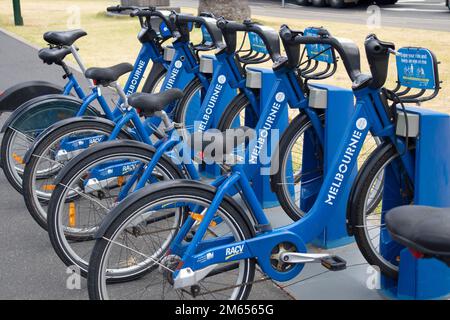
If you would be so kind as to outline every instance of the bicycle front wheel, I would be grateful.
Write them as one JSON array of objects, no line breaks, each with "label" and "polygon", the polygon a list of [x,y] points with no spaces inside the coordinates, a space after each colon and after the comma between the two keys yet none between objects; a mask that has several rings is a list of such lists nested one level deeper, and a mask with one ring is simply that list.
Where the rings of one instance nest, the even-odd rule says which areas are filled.
[{"label": "bicycle front wheel", "polygon": [[[21,107],[23,111],[11,114],[8,120],[9,124],[2,138],[0,159],[1,165],[6,177],[11,185],[20,193],[22,193],[22,181],[25,165],[24,158],[26,153],[33,143],[39,134],[52,125],[57,122],[75,116],[82,104],[80,100],[70,97],[58,95],[38,97],[28,102]],[[86,115],[95,116],[99,114],[91,107],[87,108]]]},{"label": "bicycle front wheel", "polygon": [[[68,125],[61,126],[50,132],[44,137],[40,141],[35,147],[29,161],[26,166],[23,177],[23,194],[26,205],[31,215],[42,228],[47,229],[47,206],[55,186],[55,179],[62,168],[72,159],[78,154],[90,146],[96,143],[107,140],[114,128],[110,125],[94,120],[89,121],[68,123]],[[130,137],[125,132],[121,132],[117,139],[129,139]],[[75,143],[82,142],[86,143],[81,146]],[[68,152],[71,148],[76,148]]]},{"label": "bicycle front wheel", "polygon": [[[349,218],[356,242],[361,252],[369,264],[374,266],[378,266],[383,274],[391,278],[396,278],[398,275],[398,268],[400,253],[402,246],[390,240],[384,219],[384,215],[383,204],[390,203],[394,203],[398,206],[411,204],[414,196],[414,190],[412,186],[409,182],[407,174],[403,169],[399,154],[394,146],[390,144],[384,144],[379,146],[372,156],[364,165],[360,171],[357,179],[352,191],[352,197],[349,203]],[[388,183],[388,187],[385,187],[385,179],[396,179],[396,184]],[[380,194],[382,198],[378,200],[376,206],[373,205],[373,199],[379,196]]]},{"label": "bicycle front wheel", "polygon": [[242,126],[248,126],[252,127],[252,124],[256,124],[259,118],[255,111],[252,107],[247,97],[243,94],[238,94],[230,103],[224,111],[220,119],[217,129],[222,132],[226,131],[228,129],[234,128]]},{"label": "bicycle front wheel", "polygon": [[[144,169],[154,156],[154,149],[149,147],[142,143],[134,142],[113,141],[100,144],[83,153],[68,163],[59,176],[59,183],[52,194],[48,209],[48,231],[52,245],[60,258],[68,266],[77,265],[83,276],[87,275],[88,262],[95,242],[94,236],[103,220],[108,216],[110,210],[129,193],[133,191],[139,178],[143,173]],[[161,157],[149,177],[146,183],[155,183],[159,181],[179,179],[183,178],[181,171],[166,158]]]},{"label": "bicycle front wheel", "polygon": [[[168,183],[162,182],[159,186],[155,185],[132,195],[110,213],[118,217],[109,224],[101,239],[97,240],[89,263],[88,284],[90,299],[174,299],[178,300],[189,299],[246,299],[250,292],[255,273],[255,259],[247,259],[236,262],[218,264],[203,280],[188,288],[174,289],[172,275],[181,258],[167,251],[181,225],[181,217],[191,213],[189,208],[197,208],[200,213],[210,206],[214,196],[214,191],[181,183]],[[216,214],[218,223],[210,225],[202,241],[212,241],[216,239],[222,243],[226,239],[231,243],[247,239],[253,236],[248,225],[236,208],[225,199],[221,204]],[[112,276],[125,276],[129,277],[134,274],[141,276],[137,281],[123,283],[119,286],[108,283],[108,278]],[[132,232],[138,221],[141,228],[139,233]],[[194,234],[199,224],[195,222],[189,235]],[[190,241],[188,235],[182,243],[188,245]]]},{"label": "bicycle front wheel", "polygon": [[175,113],[173,117],[174,121],[177,123],[185,124],[183,125],[187,128],[192,128],[194,124],[198,117],[198,113],[202,103],[202,99],[204,94],[204,90],[203,86],[198,78],[196,78],[190,82],[184,90],[184,94],[182,98],[177,105],[174,111]]},{"label": "bicycle front wheel", "polygon": [[[296,221],[303,217],[306,213],[308,207],[314,203],[316,194],[309,194],[310,198],[303,198],[304,192],[302,192],[303,188],[310,188],[310,190],[318,190],[323,180],[324,157],[323,148],[319,141],[311,122],[306,115],[301,114],[292,120],[285,132],[284,132],[280,141],[279,148],[275,154],[278,158],[272,160],[272,172],[271,181],[272,187],[276,194],[280,204],[292,220]],[[369,134],[366,139],[362,150],[358,157],[358,166],[362,165],[366,159],[370,156],[380,142],[379,139]],[[380,192],[373,196],[369,204],[372,207],[376,207],[380,201],[381,196]],[[278,165],[274,166],[276,160]]]}]

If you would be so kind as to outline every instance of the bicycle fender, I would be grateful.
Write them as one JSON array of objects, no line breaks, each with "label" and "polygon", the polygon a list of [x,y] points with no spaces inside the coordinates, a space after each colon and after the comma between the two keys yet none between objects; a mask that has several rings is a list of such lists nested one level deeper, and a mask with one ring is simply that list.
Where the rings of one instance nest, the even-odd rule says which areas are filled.
[{"label": "bicycle fender", "polygon": [[[94,122],[107,125],[111,127],[111,131],[115,127],[116,123],[108,119],[99,117],[91,116],[83,116],[79,117],[68,118],[57,122],[52,125],[44,130],[37,138],[33,143],[26,153],[24,157],[24,161],[27,165],[30,160],[32,155],[39,144],[46,139],[47,136],[56,130],[57,130],[70,124],[77,123],[85,123]],[[133,139],[129,133],[123,129],[121,131],[127,135],[129,139]]]},{"label": "bicycle fender", "polygon": [[24,103],[34,98],[45,95],[52,94],[60,94],[64,92],[64,88],[58,85],[45,81],[29,81],[27,82],[19,83],[7,89],[7,90],[0,94],[0,113],[4,112],[13,111],[15,110]]},{"label": "bicycle fender", "polygon": [[161,74],[163,72],[167,70],[167,68],[161,63],[153,63],[149,74],[142,88],[142,92],[147,93],[151,93],[149,89],[149,86],[153,79],[154,78]]},{"label": "bicycle fender", "polygon": [[[101,150],[108,149],[116,147],[132,147],[142,149],[146,153],[150,155],[154,155],[156,151],[155,147],[139,141],[133,140],[111,140],[96,144],[90,147],[83,152],[78,155],[73,159],[73,163],[78,163],[89,157],[93,154],[100,152]],[[66,175],[69,170],[71,170],[70,165],[66,165],[60,172],[54,182],[55,186],[56,185],[60,184],[62,178]],[[173,169],[177,171],[180,177],[184,177],[185,175],[179,167],[174,164],[168,156],[163,155],[163,157]]]},{"label": "bicycle fender", "polygon": [[[133,203],[139,199],[157,191],[178,188],[193,188],[200,189],[213,195],[216,195],[216,188],[210,185],[194,180],[179,179],[179,180],[164,181],[154,184],[152,184],[135,192],[128,196],[114,208],[111,210],[102,222],[95,236],[96,240],[102,238],[111,224],[120,216],[124,208]],[[242,207],[230,196],[227,195],[223,198],[238,212],[243,212]],[[244,221],[252,232],[252,237],[255,236],[255,231],[253,225],[250,221],[249,217],[245,214],[242,214]]]},{"label": "bicycle fender", "polygon": [[[80,108],[83,103],[83,101],[78,98],[72,96],[68,96],[60,94],[51,94],[37,97],[25,102],[16,109],[8,118],[0,131],[2,133],[6,131],[8,127],[12,127],[16,126],[28,116],[30,116],[31,112],[43,111],[47,108],[53,103],[58,101],[63,102],[66,109],[71,111],[75,115]],[[99,112],[93,107],[89,105],[87,112],[88,114],[93,115],[99,115]]]}]

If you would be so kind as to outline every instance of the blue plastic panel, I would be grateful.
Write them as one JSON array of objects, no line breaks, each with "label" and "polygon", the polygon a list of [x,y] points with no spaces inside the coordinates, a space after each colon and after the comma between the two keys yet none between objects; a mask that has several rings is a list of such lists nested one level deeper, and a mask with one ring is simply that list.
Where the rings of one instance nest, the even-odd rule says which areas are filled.
[{"label": "blue plastic panel", "polygon": [[203,43],[206,45],[211,45],[213,44],[213,40],[207,29],[203,24],[201,28],[203,39]]},{"label": "blue plastic panel", "polygon": [[[419,115],[420,119],[419,125],[420,135],[416,141],[415,162],[415,195],[414,204],[441,207],[450,207],[450,140],[445,138],[450,136],[450,119],[449,115],[422,108],[408,107],[408,112]],[[385,228],[381,236],[381,251],[385,257],[391,261],[397,261],[396,256],[400,255],[399,276],[398,281],[382,277],[382,292],[389,297],[399,299],[439,299],[450,295],[450,269],[441,262],[435,259],[415,259],[410,253],[408,249],[404,249],[393,241]],[[401,187],[393,178],[393,174],[386,170],[385,177],[383,204],[383,211],[403,204],[401,193]],[[390,255],[386,256],[389,251]]]},{"label": "blue plastic panel", "polygon": [[437,84],[436,81],[435,67],[436,63],[434,56],[428,49],[422,48],[405,47],[398,50],[398,53],[396,61],[397,65],[398,80],[401,85],[412,88],[423,89],[435,89]]},{"label": "blue plastic panel", "polygon": [[[307,54],[308,58],[318,61],[323,62],[330,63],[330,64],[335,62],[333,51],[329,45],[317,44],[310,44],[306,46]],[[317,28],[312,27],[304,29],[304,36],[313,36],[317,37],[319,29]]]}]

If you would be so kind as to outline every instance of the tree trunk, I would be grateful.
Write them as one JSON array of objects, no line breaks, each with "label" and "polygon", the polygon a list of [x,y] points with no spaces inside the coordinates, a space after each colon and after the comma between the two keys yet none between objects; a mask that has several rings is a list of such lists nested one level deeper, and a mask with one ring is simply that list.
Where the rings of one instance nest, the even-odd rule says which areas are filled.
[{"label": "tree trunk", "polygon": [[250,6],[249,8],[248,0],[199,0],[199,7],[198,9],[199,13],[204,12],[210,12],[214,13],[218,17],[222,16],[230,20],[238,21],[242,21],[246,19],[250,19],[251,15]]},{"label": "tree trunk", "polygon": [[141,7],[158,6],[170,6],[170,0],[121,0],[121,5],[124,6],[137,6]]}]

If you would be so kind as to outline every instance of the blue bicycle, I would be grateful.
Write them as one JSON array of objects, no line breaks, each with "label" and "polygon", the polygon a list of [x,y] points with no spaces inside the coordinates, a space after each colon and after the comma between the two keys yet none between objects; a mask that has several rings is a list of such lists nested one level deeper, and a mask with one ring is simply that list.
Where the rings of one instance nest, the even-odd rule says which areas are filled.
[{"label": "blue bicycle", "polygon": [[[110,120],[114,120],[121,116],[120,100],[112,111],[98,88],[93,87],[92,80],[86,78],[93,89],[89,96],[84,92],[69,67],[65,64],[64,59],[69,54],[73,55],[84,74],[86,70],[73,42],[87,34],[82,29],[62,32],[48,32],[44,34],[44,38],[52,47],[39,50],[39,56],[45,63],[60,65],[64,71],[63,78],[67,80],[63,93],[39,96],[24,103],[13,112],[4,124],[1,130],[4,134],[1,148],[0,163],[9,182],[17,191],[22,192],[22,179],[25,163],[24,158],[25,154],[39,134],[56,122],[65,119],[81,115],[100,116]],[[160,30],[156,31],[150,27],[150,17],[146,21],[141,16],[140,20],[142,28],[137,39],[143,44],[133,68],[127,66],[128,71],[132,70],[125,87],[126,94],[130,94],[136,91],[143,77],[149,62],[153,62],[152,68],[143,88],[143,92],[152,92],[159,89],[171,62],[164,59],[164,51],[162,44],[170,38],[166,31],[163,36]],[[164,30],[166,23],[160,17],[155,14],[154,18],[159,18],[158,28]],[[131,8],[111,7],[109,11],[118,11]],[[99,102],[100,110],[90,105],[95,101]],[[192,79],[180,73],[180,78]],[[79,99],[69,95],[74,91]]]},{"label": "blue bicycle", "polygon": [[[353,83],[353,89],[356,99],[356,109],[347,129],[334,162],[325,178],[314,205],[304,218],[288,226],[273,229],[251,187],[250,178],[259,172],[249,159],[257,143],[257,138],[270,111],[262,115],[256,127],[256,134],[225,139],[225,145],[237,145],[251,138],[246,151],[244,163],[231,166],[230,171],[209,185],[190,180],[163,182],[147,187],[132,194],[114,208],[97,233],[97,240],[89,265],[88,282],[89,294],[92,299],[118,299],[122,298],[147,299],[244,299],[248,297],[253,284],[263,280],[289,281],[301,272],[305,264],[317,262],[332,271],[342,270],[346,265],[345,261],[325,253],[318,254],[308,253],[306,245],[320,234],[339,203],[349,200],[341,195],[352,187],[348,182],[350,173],[355,166],[365,138],[370,130],[374,136],[381,137],[394,153],[389,164],[399,169],[392,172],[392,177],[400,182],[400,189],[405,183],[414,188],[414,159],[409,147],[409,139],[396,135],[396,125],[382,90],[387,77],[389,56],[395,49],[394,44],[381,41],[374,35],[368,36],[365,43],[366,52],[372,75],[361,74],[359,52],[356,46],[338,40],[324,31],[317,36],[307,36],[283,26],[280,32],[281,38],[293,45],[320,44],[333,47],[339,54]],[[108,279],[112,276],[138,279],[123,286],[110,286]],[[237,188],[241,193],[245,207],[241,207],[228,193]],[[256,263],[263,273],[255,280]],[[270,106],[277,102],[275,98],[266,102]],[[285,107],[287,102],[281,101],[281,107]],[[223,155],[230,154],[224,148]]]},{"label": "blue bicycle", "polygon": [[[96,117],[74,117],[57,122],[42,132],[27,152],[24,158],[26,165],[23,177],[24,198],[30,213],[38,222],[41,226],[46,227],[46,206],[54,188],[52,181],[65,163],[90,146],[97,143],[122,137],[144,142],[150,146],[165,134],[158,129],[159,122],[143,106],[138,109],[131,107],[127,101],[126,93],[116,82],[117,78],[121,73],[130,69],[130,65],[122,64],[109,68],[91,68],[86,71],[86,76],[93,79],[96,85],[92,94],[86,99],[85,104],[100,95],[100,87],[105,86],[111,86],[117,91],[120,97],[117,116],[111,119]],[[221,45],[221,32],[215,32],[215,23],[205,22],[205,27],[213,39],[211,43],[192,46],[189,40],[189,30],[176,31],[177,40],[173,43],[175,56],[168,69],[168,76],[163,80],[161,92],[152,96],[153,101],[166,109],[170,117],[179,118],[176,114],[182,114],[187,118],[182,121],[189,123],[188,115],[200,106],[201,93],[205,87],[209,85],[209,76],[200,71],[198,59],[196,55],[197,50],[210,50]],[[169,15],[152,9],[146,10],[136,10],[133,15],[149,19],[154,16],[159,17],[169,23]],[[183,92],[173,88],[185,88],[189,91],[191,99],[182,99]],[[204,16],[198,19],[209,19]],[[142,121],[141,116],[147,117]],[[79,111],[82,115],[83,108]]]},{"label": "blue bicycle", "polygon": [[[93,235],[109,210],[130,193],[141,188],[145,185],[163,180],[186,178],[200,180],[199,168],[203,167],[202,160],[195,156],[185,147],[193,136],[200,135],[220,119],[220,113],[234,97],[235,90],[232,86],[242,88],[251,97],[259,103],[259,90],[246,88],[244,75],[240,68],[240,64],[261,61],[261,55],[256,59],[236,58],[236,36],[231,39],[226,35],[232,34],[236,35],[236,31],[224,30],[227,45],[216,53],[211,85],[205,94],[204,101],[197,113],[197,125],[193,127],[171,121],[163,110],[165,104],[159,104],[153,95],[136,94],[129,97],[129,102],[132,106],[145,108],[151,115],[158,116],[163,120],[165,137],[154,144],[155,149],[145,143],[113,141],[96,145],[81,154],[68,163],[58,175],[48,208],[48,229],[51,241],[59,257],[68,265],[78,265],[83,274],[87,271],[87,263],[91,252]],[[279,48],[278,35],[275,30],[248,24],[245,28],[251,30],[267,43],[269,48],[275,43],[270,51],[275,53],[274,57],[279,57]],[[203,24],[204,18],[174,14],[173,19],[178,26],[191,22]],[[223,82],[224,78],[230,80],[231,86]],[[84,240],[74,244],[73,239]],[[248,55],[248,51],[242,55]],[[209,111],[214,108],[214,112]]]}]

